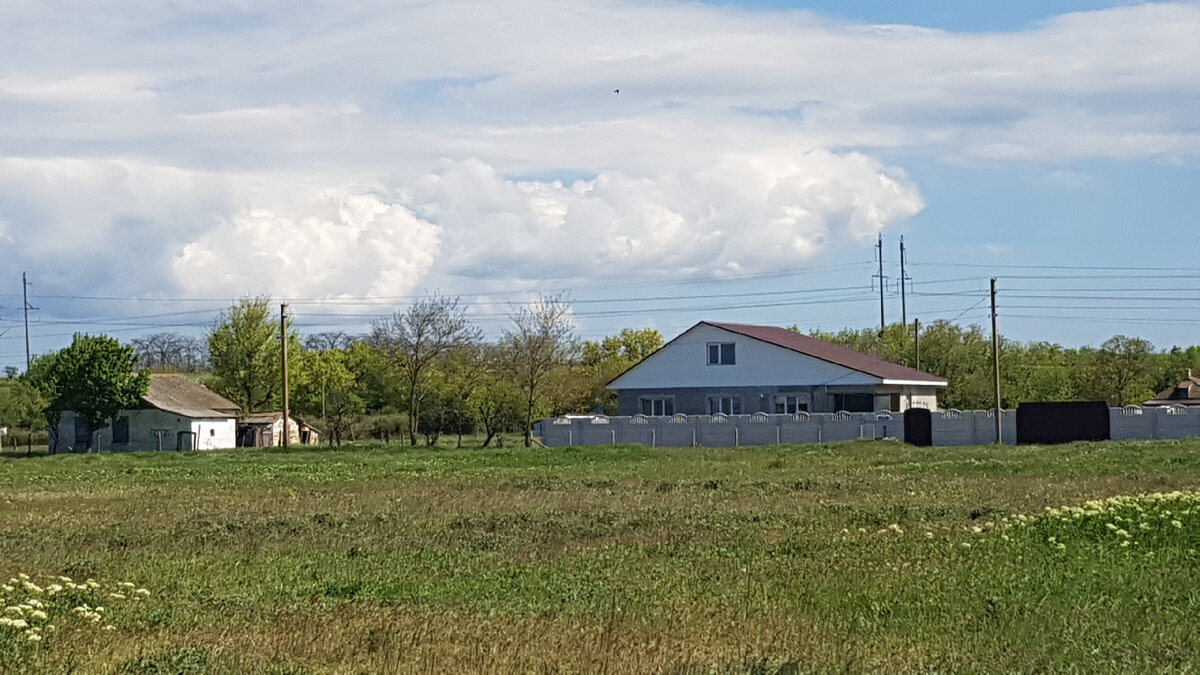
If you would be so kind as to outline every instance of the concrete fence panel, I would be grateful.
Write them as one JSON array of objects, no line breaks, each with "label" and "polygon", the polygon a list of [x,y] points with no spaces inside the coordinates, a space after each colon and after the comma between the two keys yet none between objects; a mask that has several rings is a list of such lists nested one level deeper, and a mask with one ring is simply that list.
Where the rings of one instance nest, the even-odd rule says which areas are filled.
[{"label": "concrete fence panel", "polygon": [[[904,413],[853,413],[841,412],[786,415],[734,415],[653,417],[640,415],[631,417],[575,416],[540,421],[538,431],[546,446],[585,445],[603,445],[631,443],[670,447],[688,447],[696,445],[712,447],[757,446],[779,443],[802,444],[891,437],[904,440]],[[1174,439],[1200,436],[1200,408],[1127,406],[1123,408],[1109,408],[1110,437],[1115,440],[1138,439]],[[939,446],[992,444],[996,438],[993,411],[942,410],[930,412],[930,428],[933,444]],[[1017,411],[1005,410],[1001,420],[1002,439],[1009,445],[1017,442]]]},{"label": "concrete fence panel", "polygon": [[709,447],[731,447],[740,445],[737,424],[729,419],[717,415],[707,419],[702,417],[697,424],[697,443],[702,446]]}]

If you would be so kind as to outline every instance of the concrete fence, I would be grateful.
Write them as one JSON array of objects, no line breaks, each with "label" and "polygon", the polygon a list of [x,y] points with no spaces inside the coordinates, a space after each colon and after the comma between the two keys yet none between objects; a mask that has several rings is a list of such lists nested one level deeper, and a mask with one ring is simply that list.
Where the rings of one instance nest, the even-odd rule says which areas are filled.
[{"label": "concrete fence", "polygon": [[1110,408],[1110,439],[1115,440],[1144,439],[1175,439],[1200,436],[1200,407],[1177,406],[1150,407],[1128,406],[1121,408]]},{"label": "concrete fence", "polygon": [[[545,419],[538,423],[536,431],[546,446],[629,444],[669,447],[732,447],[777,444],[797,444],[890,438],[905,441],[904,413],[804,413],[784,415],[757,413],[752,415],[648,416],[643,415],[612,417],[584,415]],[[1127,406],[1109,409],[1110,438],[1114,440],[1200,438],[1200,408]],[[995,439],[994,411],[939,410],[932,412],[930,421],[933,446],[992,444]],[[1001,436],[1005,444],[1016,444],[1018,410],[1003,410],[1001,420]]]},{"label": "concrete fence", "polygon": [[[622,444],[628,443],[670,447],[731,447],[765,445],[781,443],[796,444],[891,438],[904,440],[904,414],[888,412],[866,413],[838,412],[779,415],[760,413],[749,415],[652,416],[637,415],[630,417],[574,416],[541,420],[537,432],[546,446]],[[994,438],[994,427],[990,411],[939,411],[932,414],[934,444],[945,445],[990,443]],[[1003,420],[1006,442],[1015,441],[1015,419],[1011,411],[1006,411]]]}]

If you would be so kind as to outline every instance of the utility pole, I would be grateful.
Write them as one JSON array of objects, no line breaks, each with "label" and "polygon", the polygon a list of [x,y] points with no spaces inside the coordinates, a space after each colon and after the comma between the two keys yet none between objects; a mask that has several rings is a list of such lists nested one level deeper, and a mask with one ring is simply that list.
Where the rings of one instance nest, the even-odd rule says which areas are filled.
[{"label": "utility pole", "polygon": [[997,329],[996,288],[997,277],[992,277],[990,281],[992,334],[993,369],[995,405],[994,411],[996,444],[1002,444],[1002,412],[1001,401],[1000,378],[999,341]]},{"label": "utility pole", "polygon": [[920,328],[919,319],[914,318],[914,340],[915,362],[915,369],[920,370]]},{"label": "utility pole", "polygon": [[880,295],[880,335],[883,335],[886,326],[885,322],[884,305],[885,278],[883,272],[883,247],[882,234],[880,233],[876,244],[878,263],[879,291]]},{"label": "utility pole", "polygon": [[282,447],[286,449],[289,445],[290,436],[289,425],[289,396],[288,373],[288,356],[287,303],[281,303],[281,337],[282,371],[283,412],[282,427]]},{"label": "utility pole", "polygon": [[29,331],[29,312],[30,306],[28,300],[28,295],[27,291],[28,287],[27,277],[25,272],[22,273],[23,295],[24,325],[25,337],[25,345],[27,366],[26,373],[28,373],[31,366],[30,334]]},{"label": "utility pole", "polygon": [[907,325],[906,300],[906,292],[905,285],[909,278],[906,274],[905,269],[906,255],[903,237],[901,235],[899,244],[900,268],[900,277],[899,281],[902,310],[902,325]]}]

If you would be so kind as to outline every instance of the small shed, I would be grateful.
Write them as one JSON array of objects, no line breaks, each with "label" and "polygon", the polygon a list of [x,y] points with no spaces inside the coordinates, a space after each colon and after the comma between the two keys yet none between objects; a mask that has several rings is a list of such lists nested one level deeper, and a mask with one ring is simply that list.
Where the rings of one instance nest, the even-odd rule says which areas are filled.
[{"label": "small shed", "polygon": [[[237,423],[237,446],[242,447],[265,447],[282,446],[284,414],[280,411],[246,414]],[[289,415],[288,420],[289,445],[319,445],[319,431]]]}]

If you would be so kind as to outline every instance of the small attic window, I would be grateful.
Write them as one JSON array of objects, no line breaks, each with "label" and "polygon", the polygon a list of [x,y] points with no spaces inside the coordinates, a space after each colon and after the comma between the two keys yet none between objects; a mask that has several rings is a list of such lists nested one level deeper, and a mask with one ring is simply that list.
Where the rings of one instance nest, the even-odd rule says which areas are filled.
[{"label": "small attic window", "polygon": [[735,365],[735,343],[729,342],[722,343],[714,342],[707,343],[707,361],[708,365]]}]

